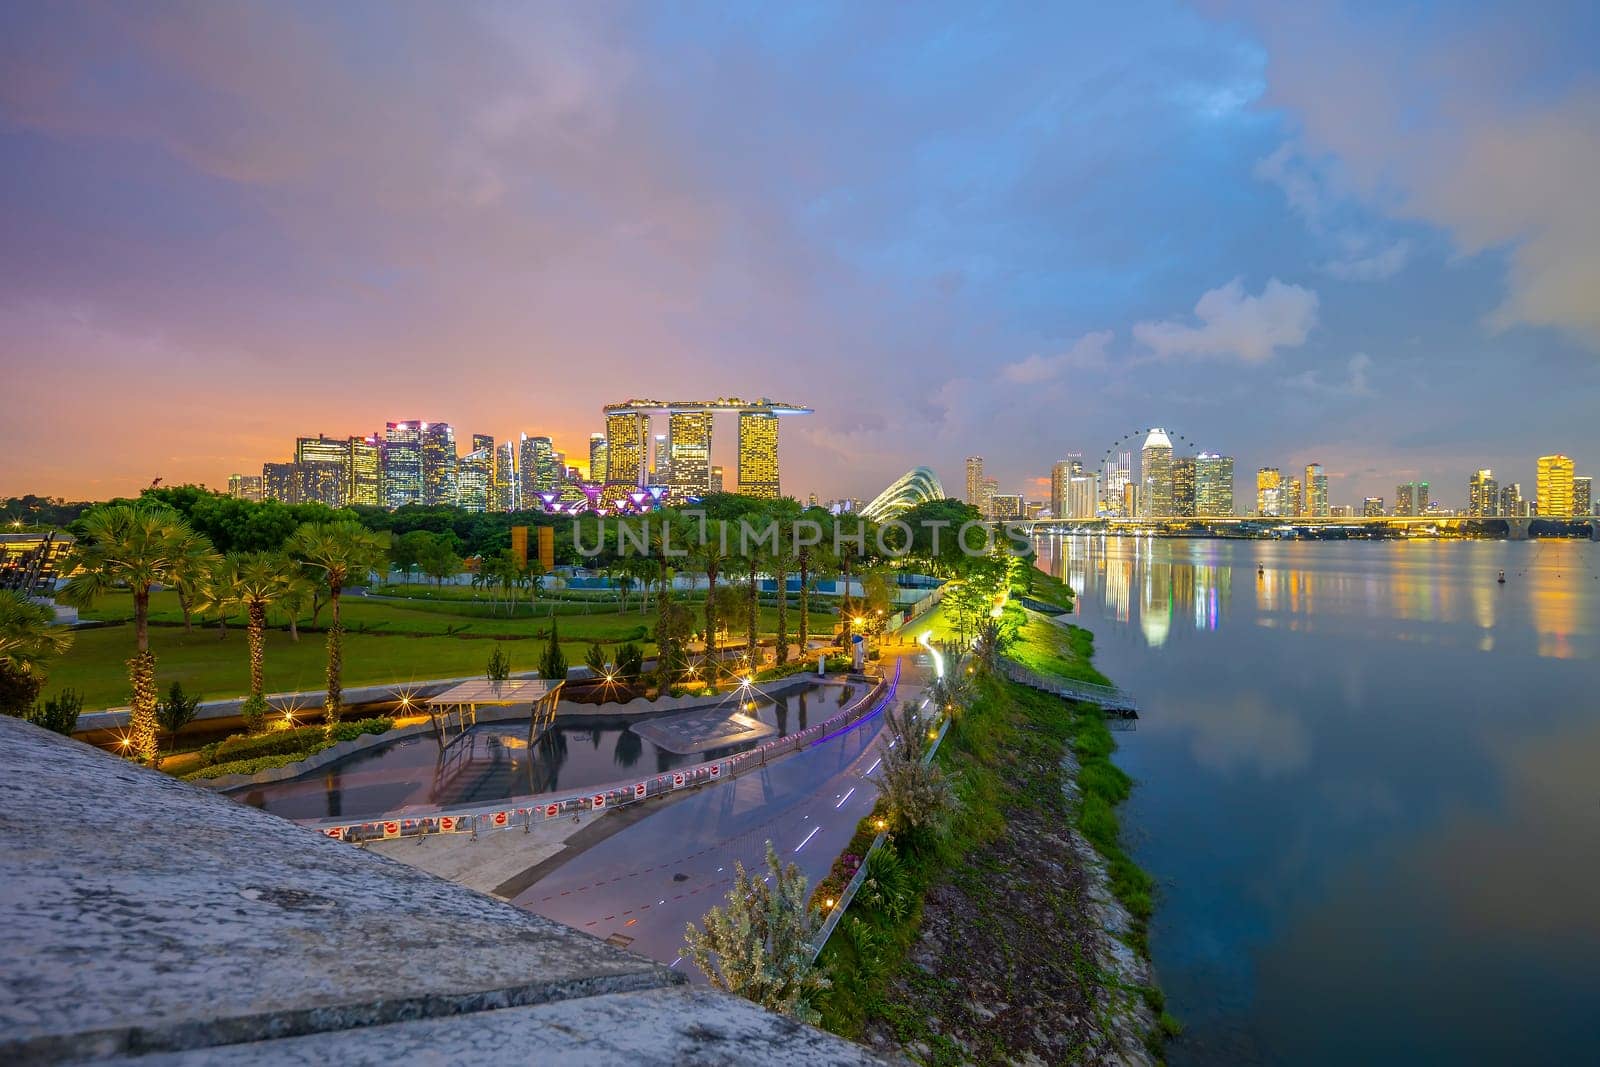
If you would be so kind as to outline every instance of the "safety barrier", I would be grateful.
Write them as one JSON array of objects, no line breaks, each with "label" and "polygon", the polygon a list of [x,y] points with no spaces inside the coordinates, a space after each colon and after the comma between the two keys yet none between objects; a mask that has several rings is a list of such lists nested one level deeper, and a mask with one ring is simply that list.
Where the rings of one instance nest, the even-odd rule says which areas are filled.
[{"label": "safety barrier", "polygon": [[1118,688],[1099,684],[1044,676],[1010,660],[1001,660],[1001,670],[1011,681],[1067,699],[1098,704],[1106,711],[1130,714],[1136,717],[1139,710],[1138,703],[1132,694]]},{"label": "safety barrier", "polygon": [[882,679],[857,702],[826,720],[800,731],[727,758],[645,778],[594,787],[584,793],[514,797],[486,806],[463,806],[425,812],[413,811],[360,820],[300,820],[300,824],[335,839],[358,844],[370,841],[432,836],[436,834],[465,833],[475,838],[482,832],[519,828],[527,832],[539,823],[630,804],[733,777],[765,765],[769,758],[819,743],[881,712],[895,698],[902,667],[897,659],[893,676],[885,683]]}]

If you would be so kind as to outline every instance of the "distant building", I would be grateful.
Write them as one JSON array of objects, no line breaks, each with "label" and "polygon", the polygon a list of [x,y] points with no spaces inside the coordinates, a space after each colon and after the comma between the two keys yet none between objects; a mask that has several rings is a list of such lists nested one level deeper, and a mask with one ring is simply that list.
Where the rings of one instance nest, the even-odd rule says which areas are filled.
[{"label": "distant building", "polygon": [[1120,451],[1106,457],[1103,466],[1103,493],[1106,513],[1114,517],[1131,517],[1137,513],[1124,509],[1129,505],[1125,488],[1132,483],[1132,451]]},{"label": "distant building", "polygon": [[431,423],[423,422],[421,429],[421,447],[423,503],[429,505],[446,505],[455,503],[457,496],[457,451],[452,425],[440,422]]},{"label": "distant building", "polygon": [[347,441],[348,455],[345,479],[347,504],[382,508],[386,504],[383,488],[382,439],[377,434],[350,436]]},{"label": "distant building", "polygon": [[1362,513],[1363,517],[1383,517],[1385,513],[1383,497],[1366,497],[1363,502]]},{"label": "distant building", "polygon": [[346,477],[350,462],[350,444],[347,438],[328,438],[320,435],[314,438],[306,437],[297,438],[295,456],[299,480],[298,503],[322,503],[331,508],[341,508],[347,503]]},{"label": "distant building", "polygon": [[1528,513],[1527,502],[1523,499],[1519,483],[1511,483],[1501,488],[1500,495],[1499,514],[1503,517],[1526,517]]},{"label": "distant building", "polygon": [[299,504],[300,479],[298,465],[292,462],[282,463],[269,463],[263,464],[263,499],[286,504]]},{"label": "distant building", "polygon": [[1281,516],[1286,517],[1296,517],[1302,514],[1302,485],[1298,478],[1289,477],[1280,484],[1281,500]]},{"label": "distant building", "polygon": [[709,491],[713,425],[714,417],[710,411],[686,411],[669,413],[668,483],[672,499],[677,500],[703,496]]},{"label": "distant building", "polygon": [[494,478],[494,510],[505,513],[511,513],[522,510],[520,481],[517,458],[517,442],[506,441],[497,445]]},{"label": "distant building", "polygon": [[996,520],[1020,519],[1022,515],[1023,498],[1018,494],[994,494],[991,501],[992,517]]},{"label": "distant building", "polygon": [[1196,498],[1195,515],[1207,517],[1225,517],[1234,515],[1234,461],[1232,457],[1202,452],[1195,460]]},{"label": "distant building", "polygon": [[1072,461],[1062,460],[1053,464],[1051,473],[1050,512],[1054,517],[1067,517],[1067,503],[1070,481],[1073,476]]},{"label": "distant building", "polygon": [[1195,457],[1179,457],[1172,460],[1172,490],[1170,515],[1182,517],[1193,517],[1196,513],[1196,498],[1197,470]]},{"label": "distant building", "polygon": [[649,485],[669,485],[671,480],[671,459],[669,449],[669,437],[665,434],[654,434],[652,440],[653,444],[651,465],[648,481]]},{"label": "distant building", "polygon": [[1304,495],[1301,513],[1310,517],[1325,517],[1330,516],[1327,477],[1320,462],[1306,465],[1302,490]]},{"label": "distant building", "polygon": [[1145,517],[1164,517],[1172,514],[1173,500],[1173,447],[1164,429],[1158,427],[1150,430],[1141,450],[1141,490],[1139,494],[1140,514]]},{"label": "distant building", "polygon": [[1536,499],[1539,516],[1566,517],[1574,515],[1574,464],[1572,458],[1559,454],[1539,457],[1537,465]]},{"label": "distant building", "polygon": [[1281,487],[1282,479],[1281,470],[1276,467],[1263,467],[1258,469],[1256,481],[1256,514],[1260,517],[1279,517],[1284,514]]},{"label": "distant building", "polygon": [[590,435],[589,448],[589,478],[592,483],[604,485],[607,480],[607,448],[606,437],[604,433],[594,433]]},{"label": "distant building", "polygon": [[518,439],[518,468],[520,480],[520,493],[523,509],[536,509],[542,506],[539,494],[558,492],[561,479],[552,440],[548,436],[522,434]]},{"label": "distant building", "polygon": [[1067,508],[1066,517],[1073,519],[1094,519],[1097,515],[1099,496],[1098,475],[1093,473],[1080,473],[1070,477],[1066,504]]},{"label": "distant building", "polygon": [[1425,515],[1429,508],[1429,483],[1420,481],[1400,484],[1396,488],[1396,500],[1393,514],[1398,517],[1419,517]]},{"label": "distant building", "polygon": [[1592,493],[1592,477],[1582,476],[1573,478],[1573,515],[1583,517],[1588,517],[1595,514]]},{"label": "distant building", "polygon": [[228,489],[229,496],[238,499],[254,502],[260,502],[263,498],[263,477],[259,475],[246,475],[234,474],[229,476]]},{"label": "distant building", "polygon": [[779,470],[779,416],[769,411],[741,411],[738,418],[738,492],[743,495],[765,499],[777,499],[780,495]]},{"label": "distant building", "polygon": [[965,461],[966,494],[965,503],[978,508],[980,513],[984,511],[982,495],[982,489],[984,481],[984,461],[982,456],[968,456]]},{"label": "distant building", "polygon": [[713,465],[710,467],[709,482],[710,492],[715,493],[721,493],[725,492],[724,483],[724,468],[720,465]]},{"label": "distant building", "polygon": [[492,439],[478,435],[473,438],[474,449],[459,459],[457,480],[458,506],[468,512],[485,512],[491,509],[495,452]]},{"label": "distant building", "polygon": [[1046,501],[1027,501],[1024,505],[1023,519],[1034,520],[1044,517],[1050,510]]},{"label": "distant building", "polygon": [[1330,517],[1339,518],[1349,518],[1354,516],[1354,509],[1351,505],[1341,504],[1329,504],[1329,511]]},{"label": "distant building", "polygon": [[1468,516],[1493,517],[1500,514],[1499,489],[1498,484],[1490,469],[1479,469],[1470,476],[1467,512]]},{"label": "distant building", "polygon": [[382,448],[382,478],[386,504],[390,509],[423,502],[422,451],[422,423],[418,421],[387,422]]},{"label": "distant building", "polygon": [[979,502],[977,506],[982,516],[986,518],[994,518],[994,499],[998,491],[998,480],[991,476],[985,476],[979,489]]}]

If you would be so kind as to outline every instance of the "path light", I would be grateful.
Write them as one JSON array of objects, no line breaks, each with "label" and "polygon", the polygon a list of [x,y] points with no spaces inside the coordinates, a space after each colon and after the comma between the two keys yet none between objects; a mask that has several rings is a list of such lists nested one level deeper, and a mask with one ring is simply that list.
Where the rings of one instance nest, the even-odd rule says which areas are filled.
[{"label": "path light", "polygon": [[835,900],[831,897],[826,899],[824,903],[826,908],[831,910],[835,905]]},{"label": "path light", "polygon": [[887,829],[887,821],[881,817],[874,820],[874,824],[875,828],[880,831],[883,831]]}]

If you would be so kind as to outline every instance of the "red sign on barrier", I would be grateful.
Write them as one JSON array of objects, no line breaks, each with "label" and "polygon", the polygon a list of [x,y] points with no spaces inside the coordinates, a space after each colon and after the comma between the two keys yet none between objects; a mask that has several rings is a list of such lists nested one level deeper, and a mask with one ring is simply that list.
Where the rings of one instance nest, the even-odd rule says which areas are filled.
[{"label": "red sign on barrier", "polygon": [[502,827],[508,824],[509,813],[505,811],[494,812],[493,819],[493,824],[498,827]]},{"label": "red sign on barrier", "polygon": [[399,827],[398,823],[391,821],[387,821],[382,824],[383,833],[385,838],[396,836],[399,834]]},{"label": "red sign on barrier", "polygon": [[344,827],[333,827],[325,829],[325,834],[330,837],[337,839],[342,840],[344,836]]},{"label": "red sign on barrier", "polygon": [[604,808],[606,802],[606,798],[605,794],[595,794],[591,799],[592,807],[596,809]]},{"label": "red sign on barrier", "polygon": [[686,778],[682,772],[674,772],[672,775],[672,782],[674,789],[683,786]]},{"label": "red sign on barrier", "polygon": [[559,804],[549,804],[545,806],[544,811],[546,818],[555,818],[559,813]]},{"label": "red sign on barrier", "polygon": [[641,782],[636,784],[634,788],[634,795],[635,799],[642,799],[646,797],[647,791],[646,783]]},{"label": "red sign on barrier", "polygon": [[721,763],[715,763],[710,766],[709,773],[710,777],[713,779],[719,778],[721,774]]},{"label": "red sign on barrier", "polygon": [[456,828],[456,818],[447,816],[441,816],[439,820],[439,827],[441,832],[453,832]]}]

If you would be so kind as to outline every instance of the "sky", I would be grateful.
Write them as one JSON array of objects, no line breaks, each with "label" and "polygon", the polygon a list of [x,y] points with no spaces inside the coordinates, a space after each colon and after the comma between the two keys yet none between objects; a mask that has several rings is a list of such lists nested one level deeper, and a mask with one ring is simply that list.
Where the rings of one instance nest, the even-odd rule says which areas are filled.
[{"label": "sky", "polygon": [[[1235,456],[1242,507],[1257,466],[1325,465],[1333,503],[1354,503],[1420,477],[1446,502],[1465,502],[1468,472],[1486,466],[1531,494],[1536,456],[1563,451],[1589,474],[1600,462],[1600,4],[979,4],[55,3],[0,7],[0,492],[94,498],[133,492],[155,479],[213,485],[290,455],[295,435],[369,433],[401,418],[452,422],[458,435],[544,433],[577,458],[609,401],[762,395],[816,409],[782,424],[783,487],[789,495],[870,496],[912,465],[929,465],[959,495],[963,456],[981,454],[1003,490],[1043,497],[1050,464],[1075,450],[1091,465],[1131,433],[1162,424],[1197,448]],[[714,452],[732,471],[733,423],[721,421]]]}]

